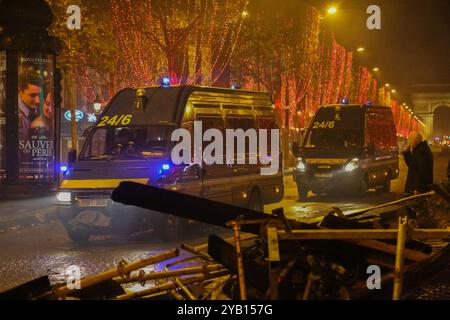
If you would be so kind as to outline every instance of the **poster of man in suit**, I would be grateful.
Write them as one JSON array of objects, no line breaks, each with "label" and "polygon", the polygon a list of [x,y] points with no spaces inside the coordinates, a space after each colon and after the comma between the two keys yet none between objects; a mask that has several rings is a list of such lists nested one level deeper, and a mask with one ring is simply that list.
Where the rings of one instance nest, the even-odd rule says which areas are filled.
[{"label": "poster of man in suit", "polygon": [[20,53],[18,59],[19,70],[18,81],[18,116],[19,124],[18,128],[19,144],[19,179],[23,181],[34,181],[40,183],[50,182],[54,179],[55,173],[55,157],[54,153],[55,133],[54,87],[53,89],[54,73],[54,60],[52,55],[36,53]]}]

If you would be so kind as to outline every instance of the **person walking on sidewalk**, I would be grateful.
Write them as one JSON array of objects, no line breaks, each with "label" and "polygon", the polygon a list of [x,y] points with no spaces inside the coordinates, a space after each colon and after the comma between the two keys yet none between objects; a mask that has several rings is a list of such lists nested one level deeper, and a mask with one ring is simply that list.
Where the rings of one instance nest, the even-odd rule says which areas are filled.
[{"label": "person walking on sidewalk", "polygon": [[408,171],[405,189],[405,193],[409,195],[413,194],[422,193],[430,191],[430,187],[433,183],[433,155],[426,140],[424,140],[423,135],[419,132],[413,132],[409,138],[409,144],[403,154],[405,161],[408,167]]}]

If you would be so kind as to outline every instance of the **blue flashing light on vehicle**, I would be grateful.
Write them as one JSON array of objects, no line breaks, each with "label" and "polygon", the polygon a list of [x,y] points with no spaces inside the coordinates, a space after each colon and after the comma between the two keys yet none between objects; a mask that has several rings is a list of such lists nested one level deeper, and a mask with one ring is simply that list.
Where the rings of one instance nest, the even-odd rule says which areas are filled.
[{"label": "blue flashing light on vehicle", "polygon": [[166,87],[166,88],[171,86],[171,81],[169,77],[162,77],[161,82],[162,87]]},{"label": "blue flashing light on vehicle", "polygon": [[68,171],[68,166],[64,165],[61,165],[60,168],[60,172],[65,173]]},{"label": "blue flashing light on vehicle", "polygon": [[171,168],[171,165],[167,163],[164,163],[164,165],[163,163],[159,172],[160,175],[164,174],[169,172]]}]

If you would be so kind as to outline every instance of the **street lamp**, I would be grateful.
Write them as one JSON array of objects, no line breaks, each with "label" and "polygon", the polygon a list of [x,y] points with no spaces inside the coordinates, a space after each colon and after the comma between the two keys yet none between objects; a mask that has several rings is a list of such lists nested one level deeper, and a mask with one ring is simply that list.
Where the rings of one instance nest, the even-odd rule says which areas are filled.
[{"label": "street lamp", "polygon": [[380,69],[378,67],[374,67],[372,70],[375,72],[378,72]]},{"label": "street lamp", "polygon": [[390,84],[388,83],[385,84],[386,87],[390,87]]},{"label": "street lamp", "polygon": [[396,93],[396,91],[397,90],[393,89],[392,88],[391,93]]},{"label": "street lamp", "polygon": [[329,7],[327,11],[329,14],[335,14],[337,12],[337,8],[335,7]]},{"label": "street lamp", "polygon": [[358,49],[357,47],[357,52],[364,52],[365,50],[365,48],[363,47],[359,47]]},{"label": "street lamp", "polygon": [[100,112],[102,105],[98,98],[98,96],[97,96],[93,104],[94,109],[97,113]]},{"label": "street lamp", "polygon": [[246,10],[245,9],[242,13],[242,16],[244,19],[249,17],[249,12]]}]

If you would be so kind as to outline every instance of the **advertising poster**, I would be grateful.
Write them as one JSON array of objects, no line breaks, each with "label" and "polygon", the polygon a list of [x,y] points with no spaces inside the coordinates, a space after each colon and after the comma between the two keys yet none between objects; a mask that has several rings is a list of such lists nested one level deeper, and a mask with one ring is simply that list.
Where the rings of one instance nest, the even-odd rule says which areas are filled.
[{"label": "advertising poster", "polygon": [[19,86],[18,91],[19,149],[19,181],[26,182],[47,183],[53,181],[55,176],[55,154],[54,150],[55,140],[54,77],[54,60],[52,55],[37,53],[20,53],[18,59],[18,82]]},{"label": "advertising poster", "polygon": [[6,54],[4,51],[0,51],[0,181],[4,179],[6,174],[5,168],[6,164],[6,158],[5,160],[6,154]]}]

